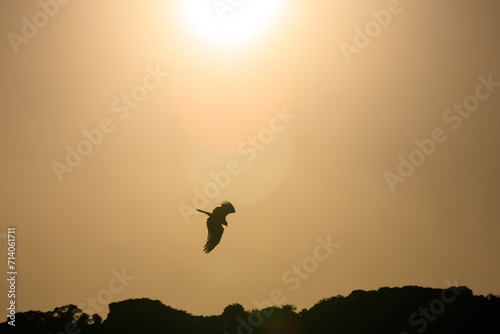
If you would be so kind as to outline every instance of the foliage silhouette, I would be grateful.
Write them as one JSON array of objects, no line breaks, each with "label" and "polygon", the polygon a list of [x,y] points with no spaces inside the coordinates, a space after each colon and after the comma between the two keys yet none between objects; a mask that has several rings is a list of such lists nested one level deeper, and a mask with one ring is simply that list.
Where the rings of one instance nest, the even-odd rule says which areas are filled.
[{"label": "foliage silhouette", "polygon": [[473,295],[472,291],[465,287],[453,287],[445,290],[410,286],[400,288],[381,288],[376,291],[355,290],[347,297],[337,296],[321,300],[314,306],[297,313],[294,305],[275,306],[260,310],[245,310],[241,304],[233,304],[226,307],[220,316],[195,316],[183,311],[166,306],[157,300],[143,299],[132,299],[110,304],[108,317],[104,320],[97,314],[90,316],[84,313],[74,305],[59,307],[50,312],[30,311],[16,314],[16,324],[15,328],[5,323],[0,324],[0,333],[13,332],[17,333],[44,334],[114,334],[144,333],[251,334],[317,334],[329,333],[356,334],[360,333],[383,334],[391,333],[462,334],[468,333],[483,334],[500,334],[500,297],[490,294],[486,297]]}]

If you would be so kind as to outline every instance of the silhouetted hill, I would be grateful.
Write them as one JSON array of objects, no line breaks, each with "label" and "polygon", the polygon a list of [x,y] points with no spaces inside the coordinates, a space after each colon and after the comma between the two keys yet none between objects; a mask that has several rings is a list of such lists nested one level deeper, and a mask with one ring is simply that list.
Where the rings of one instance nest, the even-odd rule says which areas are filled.
[{"label": "silhouetted hill", "polygon": [[106,333],[206,333],[219,333],[221,326],[220,317],[214,316],[210,317],[194,316],[184,311],[177,310],[168,306],[163,305],[160,301],[156,300],[142,299],[134,299],[110,304],[109,307],[110,311],[107,318],[103,323],[103,327]]},{"label": "silhouetted hill", "polygon": [[[500,297],[491,295],[487,297],[473,295],[472,291],[465,287],[454,287],[447,289],[436,289],[411,286],[400,288],[381,288],[376,291],[355,290],[348,297],[338,296],[322,300],[312,307],[297,313],[294,306],[287,305],[259,310],[246,310],[239,304],[228,305],[220,316],[195,316],[183,311],[166,306],[159,301],[147,299],[134,299],[110,304],[108,318],[104,321],[97,315],[91,316],[81,312],[76,306],[70,305],[58,308],[50,312],[31,311],[16,314],[16,333],[89,334],[170,333],[211,334],[306,334],[338,333],[343,334],[392,334],[424,333],[455,334],[500,334]],[[2,334],[12,330],[12,326],[4,322],[0,327]]]},{"label": "silhouetted hill", "polygon": [[500,299],[496,297],[486,298],[482,296],[473,296],[472,291],[464,287],[452,288],[445,290],[407,286],[402,288],[382,288],[377,291],[354,291],[347,297],[338,296],[323,300],[302,314],[302,322],[309,333],[398,333],[402,332],[415,333],[482,333],[500,333]]}]

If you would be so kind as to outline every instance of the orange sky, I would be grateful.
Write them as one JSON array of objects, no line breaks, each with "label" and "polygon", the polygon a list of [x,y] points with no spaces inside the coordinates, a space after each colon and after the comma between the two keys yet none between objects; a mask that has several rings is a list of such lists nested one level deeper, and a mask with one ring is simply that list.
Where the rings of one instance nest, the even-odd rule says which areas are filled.
[{"label": "orange sky", "polygon": [[[1,90],[2,217],[0,225],[1,259],[5,263],[7,226],[17,226],[17,311],[47,310],[73,303],[87,311],[106,315],[108,302],[147,297],[195,314],[220,314],[226,305],[237,302],[250,309],[269,299],[308,308],[323,298],[362,289],[410,285],[446,288],[445,280],[468,286],[477,294],[499,293],[500,178],[499,133],[500,82],[498,1],[439,1],[277,1],[272,11],[257,0],[227,10],[224,22],[210,1],[200,1],[193,20],[179,1],[80,1],[20,1],[0,3],[2,77]],[[207,256],[202,251],[206,236],[205,215],[191,213],[196,206],[209,211],[225,199],[236,206],[219,246]],[[7,305],[8,287],[4,279],[2,304]],[[254,32],[244,30],[260,18]],[[203,33],[215,26],[213,35]]]}]

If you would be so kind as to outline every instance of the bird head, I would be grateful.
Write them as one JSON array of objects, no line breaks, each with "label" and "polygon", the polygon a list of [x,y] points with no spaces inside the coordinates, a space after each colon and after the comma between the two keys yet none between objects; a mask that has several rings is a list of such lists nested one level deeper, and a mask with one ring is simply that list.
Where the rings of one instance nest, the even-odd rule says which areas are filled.
[{"label": "bird head", "polygon": [[225,219],[226,216],[231,213],[235,213],[235,209],[233,205],[229,202],[227,201],[223,201],[220,206],[214,209],[213,214],[215,214],[220,215],[224,217],[222,224],[226,226],[228,226],[227,222]]},{"label": "bird head", "polygon": [[235,213],[235,209],[233,205],[229,202],[227,201],[223,201],[221,204],[221,208],[223,208],[228,214],[231,213]]}]

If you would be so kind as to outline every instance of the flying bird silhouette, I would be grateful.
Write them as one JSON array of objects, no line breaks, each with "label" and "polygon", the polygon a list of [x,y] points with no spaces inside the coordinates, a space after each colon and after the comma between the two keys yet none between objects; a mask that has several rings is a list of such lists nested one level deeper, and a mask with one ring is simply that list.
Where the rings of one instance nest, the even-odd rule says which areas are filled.
[{"label": "flying bird silhouette", "polygon": [[206,243],[204,247],[204,252],[208,254],[211,251],[218,245],[221,239],[224,229],[222,225],[228,226],[226,220],[226,216],[231,213],[235,213],[235,208],[230,202],[224,201],[221,205],[215,208],[211,213],[198,209],[196,210],[203,213],[208,214],[207,224],[208,234]]}]

